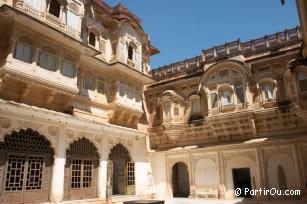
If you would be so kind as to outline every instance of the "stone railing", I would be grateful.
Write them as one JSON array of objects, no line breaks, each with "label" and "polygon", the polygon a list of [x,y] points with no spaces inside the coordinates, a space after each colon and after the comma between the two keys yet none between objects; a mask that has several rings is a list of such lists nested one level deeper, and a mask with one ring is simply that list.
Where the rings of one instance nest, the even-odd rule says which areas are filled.
[{"label": "stone railing", "polygon": [[228,43],[205,50],[202,51],[203,59],[204,63],[209,63],[214,61],[239,55],[248,56],[257,54],[266,51],[270,51],[275,50],[282,47],[289,46],[302,40],[300,27],[296,27],[282,32],[278,32],[274,34],[264,36],[260,38],[248,41],[243,43],[239,40]]},{"label": "stone railing", "polygon": [[278,32],[274,34],[269,35],[253,40],[248,41],[242,43],[239,39],[235,41],[211,48],[202,51],[202,55],[198,56],[171,64],[160,67],[151,71],[152,78],[158,81],[168,79],[175,78],[183,75],[191,74],[203,70],[201,65],[213,63],[217,61],[242,55],[247,58],[251,56],[256,55],[263,52],[271,52],[278,51],[278,49],[297,44],[302,41],[302,36],[300,27],[296,27],[282,32]]},{"label": "stone railing", "polygon": [[188,59],[172,64],[161,67],[158,68],[153,70],[150,72],[153,79],[158,80],[170,79],[170,78],[175,76],[177,77],[182,74],[190,73],[194,73],[197,72],[199,65],[200,67],[201,61],[202,61],[201,56],[196,56],[196,57]]},{"label": "stone railing", "polygon": [[[149,128],[151,146],[153,149],[168,148],[172,148],[180,146],[187,146],[194,145],[201,146],[211,144],[223,143],[241,141],[248,141],[257,138],[269,137],[269,138],[287,131],[289,132],[293,131],[297,131],[305,125],[302,118],[297,117],[295,113],[289,109],[272,109],[267,111],[260,111],[256,112],[252,111],[244,111],[232,114],[222,114],[222,115],[206,117],[204,121],[201,125],[194,125],[182,124],[181,127],[164,126],[160,126]],[[181,129],[174,141],[174,135],[169,138],[167,133],[173,131],[175,135],[177,129]]]},{"label": "stone railing", "polygon": [[81,32],[76,30],[75,29],[68,26],[64,23],[58,18],[52,15],[47,12],[40,11],[25,3],[21,1],[20,1],[14,6],[19,10],[20,10],[29,15],[36,18],[58,30],[67,34],[79,40],[81,40]]}]

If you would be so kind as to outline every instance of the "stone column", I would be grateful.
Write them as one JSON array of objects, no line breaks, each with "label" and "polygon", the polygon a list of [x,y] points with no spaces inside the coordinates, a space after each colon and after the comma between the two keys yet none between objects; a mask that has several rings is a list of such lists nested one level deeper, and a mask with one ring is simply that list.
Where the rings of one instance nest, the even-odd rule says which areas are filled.
[{"label": "stone column", "polygon": [[66,129],[64,125],[60,124],[59,127],[59,132],[56,145],[55,148],[56,155],[54,157],[53,172],[51,182],[50,201],[53,202],[58,202],[63,200],[64,188],[64,171],[66,159],[65,156],[65,139],[64,130]]},{"label": "stone column", "polygon": [[98,174],[98,197],[101,198],[106,198],[107,188],[106,190],[107,184],[107,160],[105,159],[100,159],[99,163]]},{"label": "stone column", "polygon": [[65,163],[66,159],[58,155],[56,155],[55,158],[53,168],[52,182],[51,189],[51,194],[50,198],[51,202],[58,202],[63,200],[64,182],[64,171]]}]

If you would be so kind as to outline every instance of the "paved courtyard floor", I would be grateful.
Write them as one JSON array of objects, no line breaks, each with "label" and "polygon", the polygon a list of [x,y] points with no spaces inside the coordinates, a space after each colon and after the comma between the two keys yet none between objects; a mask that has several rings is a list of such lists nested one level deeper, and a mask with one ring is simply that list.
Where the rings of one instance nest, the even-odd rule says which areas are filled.
[{"label": "paved courtyard floor", "polygon": [[302,201],[303,200],[297,200],[279,201],[261,201],[243,200],[239,199],[233,200],[220,200],[210,199],[206,200],[202,199],[195,199],[179,198],[176,198],[172,199],[166,200],[165,204],[306,204],[307,202],[306,200]]}]

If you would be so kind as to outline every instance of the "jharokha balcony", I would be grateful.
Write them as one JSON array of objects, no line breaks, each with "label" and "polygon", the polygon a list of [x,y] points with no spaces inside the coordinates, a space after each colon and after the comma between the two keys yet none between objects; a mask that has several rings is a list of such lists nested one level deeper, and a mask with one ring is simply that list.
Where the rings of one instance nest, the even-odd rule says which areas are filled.
[{"label": "jharokha balcony", "polygon": [[18,0],[15,5],[15,8],[27,14],[32,17],[36,18],[58,30],[67,34],[76,39],[81,41],[81,34],[80,29],[73,28],[72,26],[67,25],[64,19],[65,19],[65,13],[61,12],[60,10],[57,14],[57,12],[46,12],[46,9],[42,8],[39,9],[32,6],[24,2],[24,0]]}]

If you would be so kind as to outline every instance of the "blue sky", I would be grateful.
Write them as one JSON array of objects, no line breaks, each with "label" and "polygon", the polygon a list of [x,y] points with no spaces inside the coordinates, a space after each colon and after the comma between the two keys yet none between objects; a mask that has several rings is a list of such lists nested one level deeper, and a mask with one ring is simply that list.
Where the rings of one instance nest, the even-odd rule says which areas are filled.
[{"label": "blue sky", "polygon": [[201,49],[205,49],[228,42],[236,40],[239,38],[244,41],[259,37],[299,25],[299,21],[296,7],[295,0],[286,0],[286,4],[282,6],[279,0],[185,0],[106,0],[106,2],[113,6],[120,2],[124,4],[131,11],[142,19],[142,25],[146,33],[150,34],[152,44],[159,49],[161,53],[151,58],[151,67],[155,68],[201,54]]}]

